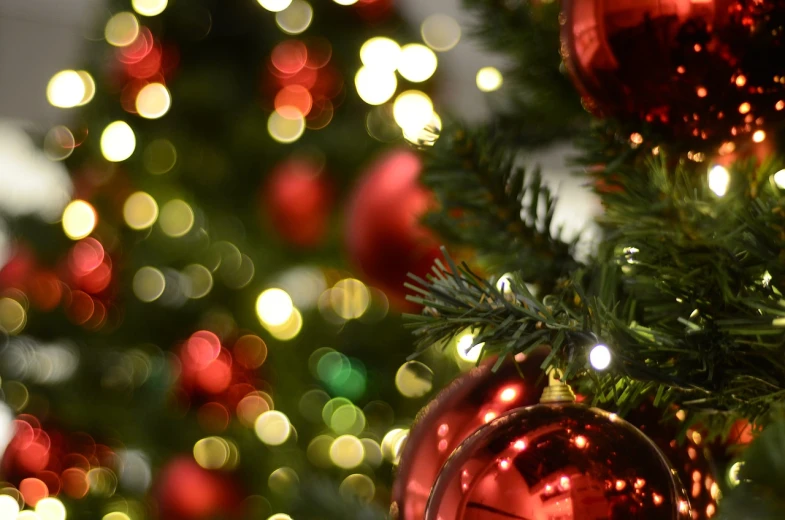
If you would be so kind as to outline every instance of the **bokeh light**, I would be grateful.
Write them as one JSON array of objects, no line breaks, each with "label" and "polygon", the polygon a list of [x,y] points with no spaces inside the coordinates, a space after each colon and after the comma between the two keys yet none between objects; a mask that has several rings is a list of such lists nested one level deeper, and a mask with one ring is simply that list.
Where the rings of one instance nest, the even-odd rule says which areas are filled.
[{"label": "bokeh light", "polygon": [[482,353],[483,345],[482,343],[474,345],[475,333],[471,329],[467,329],[455,337],[454,341],[455,341],[456,354],[460,360],[474,364],[480,359]]},{"label": "bokeh light", "polygon": [[3,494],[0,497],[0,518],[12,520],[16,518],[20,510],[20,506],[16,499],[9,495]]},{"label": "bokeh light", "polygon": [[376,468],[380,466],[383,460],[381,448],[378,442],[370,438],[361,439],[365,452],[364,462],[374,468]]},{"label": "bokeh light", "polygon": [[358,71],[355,77],[355,84],[358,94],[363,101],[371,105],[379,105],[388,101],[394,94],[397,88],[397,81],[394,71],[383,68],[363,66]]},{"label": "bokeh light", "polygon": [[281,325],[273,326],[267,326],[267,330],[277,339],[281,341],[288,341],[293,339],[298,335],[302,328],[303,324],[302,316],[299,310],[295,308],[287,321]]},{"label": "bokeh light", "polygon": [[370,304],[370,292],[364,283],[356,279],[348,278],[337,282],[330,292],[330,299],[332,307],[336,314],[345,320],[355,319],[361,317],[366,311]]},{"label": "bokeh light", "polygon": [[321,468],[329,468],[332,464],[329,452],[334,438],[328,435],[322,434],[313,438],[306,449],[306,455],[309,461],[315,466]]},{"label": "bokeh light", "polygon": [[295,309],[291,298],[287,292],[278,288],[271,288],[262,292],[257,299],[256,304],[256,312],[259,319],[265,327],[278,326],[284,325],[291,317]]},{"label": "bokeh light", "polygon": [[368,40],[361,46],[360,53],[361,61],[365,67],[383,69],[392,72],[396,70],[399,63],[401,52],[401,48],[399,44],[390,38],[382,37],[375,37]]},{"label": "bokeh light", "polygon": [[62,125],[58,125],[48,131],[44,139],[43,146],[43,150],[45,154],[50,160],[59,161],[66,159],[72,154],[76,146],[74,135],[68,128]]},{"label": "bokeh light", "polygon": [[339,487],[339,494],[346,500],[356,499],[362,502],[369,503],[373,500],[375,493],[375,486],[372,479],[366,475],[360,474],[352,474],[345,478]]},{"label": "bokeh light", "polygon": [[131,520],[131,518],[126,514],[122,512],[116,511],[115,512],[111,512],[103,516],[102,520]]},{"label": "bokeh light", "polygon": [[205,266],[198,264],[192,264],[185,267],[182,273],[185,277],[186,283],[185,291],[188,298],[195,299],[199,299],[207,296],[212,289],[214,283],[212,274]]},{"label": "bokeh light", "polygon": [[780,189],[785,189],[785,169],[784,169],[777,171],[773,176],[773,180],[776,186]]},{"label": "bokeh light", "polygon": [[332,0],[336,3],[343,6],[349,6],[354,4],[358,2],[358,0]]},{"label": "bokeh light", "polygon": [[47,497],[49,493],[48,490],[48,486],[41,480],[37,478],[24,478],[19,484],[19,490],[24,499],[25,503],[33,507],[41,500]]},{"label": "bokeh light", "polygon": [[65,234],[73,240],[79,240],[88,236],[94,229],[97,223],[97,214],[92,205],[85,201],[77,199],[70,202],[64,209],[62,219],[62,224]]},{"label": "bokeh light", "polygon": [[194,460],[202,467],[209,470],[215,470],[223,468],[230,462],[230,457],[233,451],[229,441],[220,437],[212,436],[200,440],[195,443],[193,450]]},{"label": "bokeh light", "polygon": [[289,7],[293,0],[256,0],[260,5],[267,10],[273,12],[279,12]]},{"label": "bokeh light", "polygon": [[709,187],[717,196],[722,197],[727,193],[730,182],[730,173],[724,166],[718,165],[714,165],[710,170],[708,174],[708,183]]},{"label": "bokeh light", "polygon": [[273,410],[269,410],[258,416],[254,425],[255,432],[258,438],[265,444],[272,446],[279,446],[286,442],[292,431],[291,425],[287,416],[281,412]]},{"label": "bokeh light", "polygon": [[132,194],[126,200],[123,207],[123,214],[126,224],[133,229],[138,230],[149,228],[155,223],[159,213],[158,206],[154,198],[147,193],[139,191]]},{"label": "bokeh light", "polygon": [[138,20],[134,14],[130,12],[120,12],[110,18],[105,27],[105,37],[108,43],[114,46],[121,47],[127,46],[134,42],[139,34],[140,30],[140,26]]},{"label": "bokeh light", "polygon": [[305,120],[302,114],[298,114],[293,111],[287,111],[283,112],[276,110],[271,113],[267,126],[270,136],[276,141],[285,144],[293,143],[299,139],[303,134],[305,130]]},{"label": "bokeh light", "polygon": [[268,478],[268,486],[270,490],[279,495],[292,497],[296,494],[299,486],[299,478],[295,470],[289,467],[280,467],[272,472]]},{"label": "bokeh light", "polygon": [[168,4],[168,0],[132,0],[132,7],[139,15],[151,17],[162,13],[166,8]]},{"label": "bokeh light", "polygon": [[30,510],[23,510],[25,511],[20,511],[16,517],[16,520],[42,520],[40,516],[34,511]]},{"label": "bokeh light", "polygon": [[477,88],[483,92],[491,92],[499,89],[503,83],[503,77],[500,71],[496,67],[488,66],[480,69],[477,73],[476,78]]},{"label": "bokeh light", "polygon": [[100,145],[102,153],[106,160],[113,162],[120,162],[129,158],[134,152],[136,145],[136,138],[134,133],[130,126],[124,121],[116,121],[109,124],[104,130],[101,136]]},{"label": "bokeh light", "polygon": [[432,120],[434,112],[432,103],[429,97],[423,92],[415,90],[409,90],[398,95],[395,100],[393,107],[393,115],[396,122],[403,131],[411,135],[419,134]]},{"label": "bokeh light", "polygon": [[457,45],[460,40],[461,34],[461,28],[457,21],[449,15],[437,13],[429,16],[424,20],[421,26],[421,35],[425,43],[432,49],[439,52],[445,52],[450,50]]},{"label": "bokeh light", "polygon": [[169,141],[165,139],[158,139],[151,142],[144,150],[143,161],[146,168],[150,173],[158,175],[170,172],[176,163],[177,157],[177,153],[173,144]]},{"label": "bokeh light", "polygon": [[352,435],[342,435],[334,440],[330,447],[330,458],[335,465],[344,469],[351,469],[357,467],[362,463],[364,456],[364,449],[363,445],[359,439]]},{"label": "bokeh light", "polygon": [[433,373],[431,369],[421,362],[412,360],[405,363],[396,371],[395,382],[398,391],[404,396],[410,398],[418,398],[423,396],[432,390],[433,384]]},{"label": "bokeh light", "polygon": [[437,57],[433,51],[424,45],[414,43],[402,46],[398,68],[398,72],[406,79],[412,82],[423,82],[430,78],[436,70],[438,63]]},{"label": "bokeh light", "polygon": [[140,116],[149,119],[156,119],[161,117],[166,114],[171,106],[171,96],[168,89],[162,83],[151,83],[146,85],[138,92],[135,103],[136,110]]},{"label": "bokeh light", "polygon": [[41,520],[66,520],[66,510],[63,504],[59,499],[53,497],[49,497],[40,500],[35,507],[35,511],[39,516]]},{"label": "bokeh light", "polygon": [[293,0],[287,8],[276,13],[275,19],[278,26],[285,34],[296,35],[305,31],[311,24],[313,17],[313,9],[310,4],[305,0]]},{"label": "bokeh light", "polygon": [[264,392],[254,392],[243,397],[237,405],[236,411],[238,418],[242,424],[249,427],[253,427],[256,420],[260,415],[271,409],[271,403],[266,399]]},{"label": "bokeh light", "polygon": [[395,428],[386,433],[381,444],[381,450],[384,459],[393,464],[398,464],[405,443],[408,437],[409,429]]},{"label": "bokeh light", "polygon": [[0,299],[0,332],[4,332],[12,335],[19,334],[24,328],[27,322],[27,314],[25,308],[16,300],[8,297],[4,297]]},{"label": "bokeh light", "polygon": [[333,431],[338,434],[347,434],[358,435],[364,430],[366,423],[365,417],[361,409],[352,404],[344,404],[336,409],[330,416],[329,424]]},{"label": "bokeh light", "polygon": [[193,228],[195,217],[193,210],[185,201],[178,199],[174,199],[167,202],[161,209],[158,221],[161,228],[165,234],[171,237],[181,237],[187,234]]},{"label": "bokeh light", "polygon": [[61,108],[71,108],[80,105],[86,96],[87,92],[84,80],[78,72],[74,70],[65,70],[57,73],[50,79],[46,91],[47,99],[51,105]]},{"label": "bokeh light", "polygon": [[84,95],[82,99],[78,105],[82,106],[90,102],[93,98],[95,94],[96,90],[95,82],[91,75],[86,71],[80,70],[76,71],[82,80],[84,87]]},{"label": "bokeh light", "polygon": [[132,283],[132,289],[137,298],[144,302],[151,302],[157,300],[163,293],[166,286],[166,282],[164,274],[159,270],[153,267],[146,266],[139,269],[134,276]]},{"label": "bokeh light", "polygon": [[286,514],[282,513],[276,513],[266,519],[268,520],[293,520],[292,517]]},{"label": "bokeh light", "polygon": [[252,369],[257,369],[263,364],[267,356],[267,346],[261,338],[255,335],[249,334],[241,337],[236,341],[233,347],[233,352],[235,361],[245,368]]},{"label": "bokeh light", "polygon": [[406,140],[421,149],[425,149],[434,145],[438,139],[440,135],[442,127],[442,122],[440,117],[434,112],[430,121],[423,127],[418,129],[414,128],[404,130],[403,135]]},{"label": "bokeh light", "polygon": [[610,350],[606,345],[598,344],[592,348],[589,354],[589,360],[592,367],[597,370],[604,370],[610,365],[612,358]]}]

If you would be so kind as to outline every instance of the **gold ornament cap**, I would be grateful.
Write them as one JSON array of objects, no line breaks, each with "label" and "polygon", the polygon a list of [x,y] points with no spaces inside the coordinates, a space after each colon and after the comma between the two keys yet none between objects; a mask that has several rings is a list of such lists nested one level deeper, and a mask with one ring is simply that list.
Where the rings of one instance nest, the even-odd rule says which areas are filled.
[{"label": "gold ornament cap", "polygon": [[549,384],[543,391],[540,401],[541,404],[572,403],[576,401],[575,395],[571,388],[568,384],[561,381],[555,375],[555,369],[549,372]]}]

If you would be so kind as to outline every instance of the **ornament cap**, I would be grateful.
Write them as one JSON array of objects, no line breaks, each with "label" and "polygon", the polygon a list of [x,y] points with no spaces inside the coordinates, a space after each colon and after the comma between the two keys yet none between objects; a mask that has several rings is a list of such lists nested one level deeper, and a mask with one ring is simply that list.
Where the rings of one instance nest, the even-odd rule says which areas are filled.
[{"label": "ornament cap", "polygon": [[570,386],[556,378],[555,371],[552,370],[549,374],[549,384],[543,391],[540,401],[541,404],[570,403],[574,403],[576,399],[575,395]]}]

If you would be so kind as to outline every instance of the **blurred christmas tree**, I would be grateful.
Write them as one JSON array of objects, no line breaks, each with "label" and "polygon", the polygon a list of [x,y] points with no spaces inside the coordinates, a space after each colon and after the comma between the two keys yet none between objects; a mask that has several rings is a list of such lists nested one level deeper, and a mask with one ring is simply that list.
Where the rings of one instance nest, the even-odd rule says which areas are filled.
[{"label": "blurred christmas tree", "polygon": [[[87,44],[84,70],[64,70],[53,77],[46,92],[50,103],[69,110],[66,124],[50,129],[40,142],[48,158],[66,163],[74,186],[70,202],[50,221],[5,215],[12,246],[0,274],[0,367],[4,400],[17,417],[2,430],[14,434],[3,459],[0,516],[49,520],[101,518],[109,520],[240,518],[365,518],[387,510],[391,471],[400,431],[418,411],[433,379],[406,366],[393,377],[413,347],[400,322],[405,272],[427,270],[435,255],[434,241],[416,222],[430,200],[416,182],[421,160],[409,150],[394,150],[373,164],[384,147],[403,143],[401,128],[414,140],[433,114],[430,98],[416,86],[433,76],[436,54],[423,44],[399,45],[392,39],[414,42],[388,0],[317,2],[298,0],[136,0],[115,2],[99,24],[101,31]],[[383,215],[368,214],[367,196],[389,206]],[[346,216],[343,201],[354,200]],[[354,194],[359,176],[367,178]]]}]

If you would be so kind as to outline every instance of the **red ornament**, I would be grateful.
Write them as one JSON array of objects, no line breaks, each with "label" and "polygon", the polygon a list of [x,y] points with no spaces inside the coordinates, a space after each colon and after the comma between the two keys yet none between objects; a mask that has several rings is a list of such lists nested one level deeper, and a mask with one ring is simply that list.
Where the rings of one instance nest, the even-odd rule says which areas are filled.
[{"label": "red ornament", "polygon": [[405,299],[407,293],[404,284],[409,272],[422,276],[429,272],[434,260],[439,256],[438,244],[434,236],[418,222],[432,202],[432,195],[417,182],[422,166],[421,158],[412,151],[399,149],[387,153],[369,167],[352,195],[346,215],[346,236],[348,252],[352,260],[366,276],[369,282],[380,287],[399,308],[413,308]]},{"label": "red ornament", "polygon": [[318,165],[310,160],[302,158],[294,158],[281,163],[274,169],[265,185],[263,207],[276,230],[283,239],[294,245],[302,247],[314,247],[322,241],[326,232],[328,219],[332,204],[332,190],[324,173]]},{"label": "red ornament", "polygon": [[574,404],[552,404],[514,410],[476,431],[457,448],[440,473],[427,507],[425,520],[449,519],[454,520],[560,518],[575,520],[686,520],[690,518],[690,508],[683,491],[667,460],[654,443],[629,423],[607,412]]},{"label": "red ornament", "polygon": [[159,517],[169,520],[200,520],[217,516],[226,517],[226,513],[237,512],[239,501],[238,493],[232,482],[223,474],[206,470],[189,458],[181,457],[171,461],[162,469],[158,479],[157,493],[159,506]]},{"label": "red ornament", "polygon": [[562,5],[563,14],[562,50],[565,61],[583,97],[585,106],[595,114],[651,123],[671,138],[692,142],[710,141],[716,145],[729,141],[750,142],[765,138],[765,129],[785,119],[785,84],[780,81],[785,75],[785,61],[777,58],[785,54],[785,39],[782,32],[785,21],[785,0],[642,0],[633,2],[618,0],[563,0]]},{"label": "red ornament", "polygon": [[418,415],[417,420],[410,431],[400,459],[392,492],[392,504],[393,517],[399,520],[422,520],[431,490],[440,470],[454,449],[468,436],[482,426],[499,416],[514,408],[537,404],[547,379],[542,377],[540,366],[548,352],[537,351],[521,362],[505,362],[496,373],[492,371],[494,360],[490,360],[462,375],[437,395]]}]

